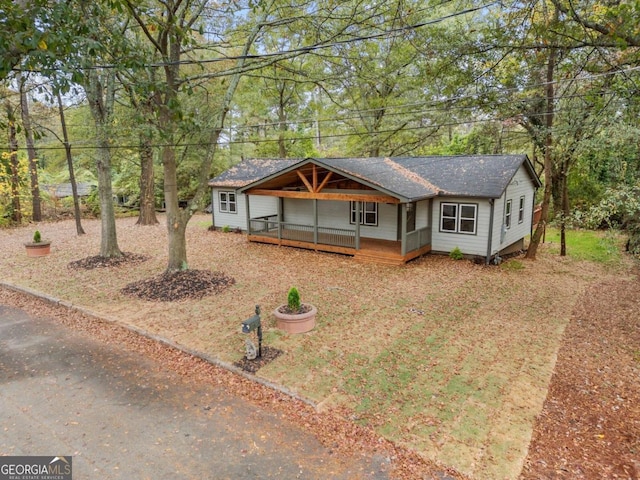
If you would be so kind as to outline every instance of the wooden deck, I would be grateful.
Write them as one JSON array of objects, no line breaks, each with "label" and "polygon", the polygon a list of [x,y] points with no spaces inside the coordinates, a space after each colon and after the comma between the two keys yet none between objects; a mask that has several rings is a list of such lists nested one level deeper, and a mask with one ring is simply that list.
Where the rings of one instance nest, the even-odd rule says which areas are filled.
[{"label": "wooden deck", "polygon": [[364,262],[379,263],[393,265],[402,265],[409,261],[427,253],[431,251],[431,245],[425,246],[417,250],[410,252],[403,256],[401,252],[401,242],[361,237],[360,242],[360,251],[354,248],[331,245],[322,243],[322,234],[319,235],[317,244],[313,242],[313,235],[309,234],[309,241],[281,239],[271,236],[265,236],[257,234],[252,234],[247,236],[249,241],[301,248],[305,249],[343,254],[353,256],[355,260]]}]

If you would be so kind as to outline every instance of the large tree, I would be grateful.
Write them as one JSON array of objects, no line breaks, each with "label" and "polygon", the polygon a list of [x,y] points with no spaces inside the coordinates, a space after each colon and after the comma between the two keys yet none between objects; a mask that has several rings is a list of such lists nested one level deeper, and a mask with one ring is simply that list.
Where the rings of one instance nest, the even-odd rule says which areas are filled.
[{"label": "large tree", "polygon": [[[243,57],[247,55],[259,28],[255,29],[246,36],[245,44],[240,53],[236,73],[231,75],[226,93],[219,101],[218,115],[211,127],[210,145],[201,162],[199,176],[199,186],[194,197],[190,199],[186,207],[180,207],[178,180],[177,140],[179,123],[185,113],[181,107],[180,92],[185,88],[193,88],[184,72],[182,62],[187,51],[194,58],[198,53],[195,40],[200,28],[204,28],[201,17],[211,7],[207,1],[199,0],[152,2],[143,6],[127,0],[126,5],[160,60],[159,70],[163,73],[154,86],[156,93],[152,98],[155,104],[159,134],[162,141],[161,155],[164,177],[164,199],[167,213],[168,245],[168,259],[167,272],[188,269],[186,243],[186,225],[206,193],[206,183],[215,147],[245,62]],[[232,14],[234,7],[233,3],[227,6]]]},{"label": "large tree", "polygon": [[29,165],[29,170],[31,186],[32,200],[32,217],[33,221],[38,222],[42,220],[41,202],[40,195],[40,189],[38,179],[38,170],[35,146],[34,141],[34,131],[32,125],[29,108],[29,101],[27,93],[27,84],[25,76],[19,73],[17,79],[20,97],[20,108],[22,124],[26,142]]}]

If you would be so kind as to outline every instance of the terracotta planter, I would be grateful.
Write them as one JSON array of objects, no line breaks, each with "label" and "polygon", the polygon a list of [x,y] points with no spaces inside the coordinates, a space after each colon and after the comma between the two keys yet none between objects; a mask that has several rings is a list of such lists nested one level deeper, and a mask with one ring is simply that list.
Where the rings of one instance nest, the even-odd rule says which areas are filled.
[{"label": "terracotta planter", "polygon": [[26,252],[28,257],[39,257],[48,255],[50,252],[50,242],[41,242],[35,243],[25,243]]},{"label": "terracotta planter", "polygon": [[305,313],[295,314],[289,314],[280,312],[280,308],[286,305],[279,306],[274,312],[274,316],[276,317],[276,327],[288,333],[304,333],[312,330],[315,326],[315,321],[317,310],[315,306],[306,304],[311,307],[311,310]]}]

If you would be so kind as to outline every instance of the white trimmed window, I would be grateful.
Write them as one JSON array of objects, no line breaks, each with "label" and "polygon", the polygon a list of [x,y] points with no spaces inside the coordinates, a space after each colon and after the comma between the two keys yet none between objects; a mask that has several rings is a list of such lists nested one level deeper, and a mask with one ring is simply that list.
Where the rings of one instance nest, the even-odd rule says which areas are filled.
[{"label": "white trimmed window", "polygon": [[219,211],[225,213],[236,213],[237,211],[236,196],[235,192],[224,192],[220,191],[219,194]]},{"label": "white trimmed window", "polygon": [[[360,213],[359,222],[361,225],[376,226],[378,225],[378,204],[374,202],[360,202]],[[357,212],[356,211],[356,202],[351,201],[350,204],[350,223],[355,225]]]},{"label": "white trimmed window", "polygon": [[510,228],[511,224],[512,214],[512,200],[507,200],[505,208],[505,225],[507,229]]},{"label": "white trimmed window", "polygon": [[440,230],[444,232],[468,234],[476,234],[477,214],[478,205],[474,204],[450,203],[441,202]]},{"label": "white trimmed window", "polygon": [[518,223],[522,223],[524,220],[525,200],[525,196],[521,196],[519,202],[518,221]]}]

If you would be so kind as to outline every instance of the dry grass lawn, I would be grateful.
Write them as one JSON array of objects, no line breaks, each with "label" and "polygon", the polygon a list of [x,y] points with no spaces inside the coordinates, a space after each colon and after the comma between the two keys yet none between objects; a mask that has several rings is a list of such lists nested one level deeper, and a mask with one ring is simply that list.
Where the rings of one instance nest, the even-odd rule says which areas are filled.
[{"label": "dry grass lawn", "polygon": [[[0,231],[1,281],[45,293],[123,323],[141,328],[230,363],[244,355],[244,339],[239,323],[253,313],[256,303],[262,307],[266,344],[286,352],[257,372],[259,376],[283,385],[318,403],[320,409],[346,405],[355,421],[374,427],[383,436],[417,451],[425,457],[479,479],[517,478],[526,455],[535,416],[541,411],[562,335],[578,297],[589,285],[610,275],[627,275],[625,266],[605,267],[545,253],[544,245],[536,262],[519,259],[494,268],[429,255],[402,267],[360,264],[349,257],[246,242],[244,235],[207,231],[211,219],[204,215],[193,218],[188,227],[189,268],[224,272],[237,282],[219,295],[167,304],[146,302],[119,293],[126,284],[160,274],[167,264],[165,219],[156,227],[137,227],[133,218],[118,219],[118,242],[122,250],[151,257],[142,264],[105,269],[75,270],[68,268],[69,262],[99,253],[100,225],[97,220],[83,220],[86,236],[77,237],[73,221],[38,225],[43,237],[53,240],[50,257],[27,258],[22,244],[32,237],[34,227]],[[290,286],[297,286],[304,302],[313,303],[319,310],[317,328],[306,335],[287,335],[274,328],[273,310],[285,301]]]}]

